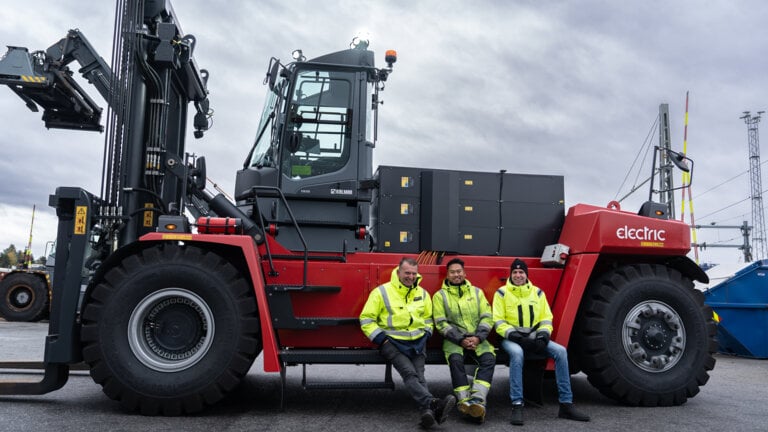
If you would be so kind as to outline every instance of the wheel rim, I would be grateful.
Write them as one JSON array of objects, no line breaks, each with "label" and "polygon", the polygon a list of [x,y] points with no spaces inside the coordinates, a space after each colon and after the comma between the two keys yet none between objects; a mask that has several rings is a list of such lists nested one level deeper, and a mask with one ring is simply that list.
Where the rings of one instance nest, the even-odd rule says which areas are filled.
[{"label": "wheel rim", "polygon": [[128,337],[130,348],[138,360],[149,368],[164,372],[177,372],[191,367],[202,359],[212,344],[215,331],[212,311],[206,302],[195,293],[182,288],[167,288],[158,291],[144,298],[134,309],[130,317],[128,328]]},{"label": "wheel rim", "polygon": [[681,358],[685,350],[685,330],[682,320],[677,312],[667,304],[659,301],[645,301],[638,304],[626,315],[623,325],[622,341],[626,355],[638,367],[649,372],[663,372],[672,368]]},{"label": "wheel rim", "polygon": [[8,296],[8,303],[13,307],[20,310],[26,308],[33,302],[34,298],[34,291],[30,288],[26,286],[18,286],[9,291]]}]

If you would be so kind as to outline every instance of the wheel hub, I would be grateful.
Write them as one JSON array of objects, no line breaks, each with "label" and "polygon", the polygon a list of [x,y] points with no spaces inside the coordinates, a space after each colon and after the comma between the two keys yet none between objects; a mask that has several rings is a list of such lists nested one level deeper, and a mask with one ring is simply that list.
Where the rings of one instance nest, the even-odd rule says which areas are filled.
[{"label": "wheel hub", "polygon": [[32,302],[34,297],[34,293],[29,287],[23,286],[19,286],[10,291],[9,296],[9,303],[14,307],[18,309],[22,309],[28,307]]},{"label": "wheel hub", "polygon": [[180,371],[192,366],[202,359],[212,344],[214,332],[214,324],[212,312],[206,302],[196,294],[188,290],[177,288],[167,288],[158,291],[144,298],[136,307],[130,317],[128,329],[129,344],[135,356],[146,366],[158,371],[171,372]]},{"label": "wheel hub", "polygon": [[657,350],[661,349],[667,343],[668,337],[668,332],[662,326],[655,322],[654,322],[645,330],[643,338],[647,346],[652,349]]},{"label": "wheel hub", "polygon": [[680,317],[675,310],[665,303],[658,301],[645,301],[636,305],[626,316],[623,324],[622,341],[626,354],[634,364],[644,370],[651,372],[662,372],[670,369],[680,360],[685,348],[685,330]]}]

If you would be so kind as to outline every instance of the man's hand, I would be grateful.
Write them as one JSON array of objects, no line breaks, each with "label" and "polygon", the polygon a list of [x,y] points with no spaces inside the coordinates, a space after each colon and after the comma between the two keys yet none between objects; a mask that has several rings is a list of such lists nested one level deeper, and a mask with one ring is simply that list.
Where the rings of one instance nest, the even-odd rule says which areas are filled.
[{"label": "man's hand", "polygon": [[546,355],[547,351],[546,350],[550,337],[549,333],[541,331],[536,334],[535,343],[535,352]]},{"label": "man's hand", "polygon": [[513,331],[508,334],[507,339],[512,342],[519,344],[523,341],[524,337],[519,333],[515,331]]},{"label": "man's hand", "polygon": [[472,351],[476,350],[477,346],[480,342],[479,338],[475,336],[470,336],[466,337],[462,340],[461,345],[464,349],[472,350]]}]

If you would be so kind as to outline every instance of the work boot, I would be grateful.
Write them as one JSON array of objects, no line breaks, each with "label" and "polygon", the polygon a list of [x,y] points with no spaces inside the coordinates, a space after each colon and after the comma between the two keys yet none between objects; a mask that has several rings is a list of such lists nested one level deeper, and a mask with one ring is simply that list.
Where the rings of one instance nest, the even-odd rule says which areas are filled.
[{"label": "work boot", "polygon": [[456,397],[450,394],[441,399],[433,399],[431,408],[434,412],[434,419],[440,424],[444,423],[447,418],[449,411],[455,406],[456,402]]},{"label": "work boot", "polygon": [[435,423],[435,417],[434,413],[432,409],[426,409],[422,411],[420,418],[420,426],[425,429],[431,428]]},{"label": "work boot", "polygon": [[469,402],[468,414],[472,417],[476,419],[481,423],[484,421],[486,410],[484,404],[478,400],[474,399]]},{"label": "work boot", "polygon": [[460,413],[467,415],[469,414],[470,404],[470,400],[464,400],[462,401],[457,403],[457,408]]},{"label": "work boot", "polygon": [[512,414],[510,422],[512,425],[521,426],[524,424],[523,415],[523,404],[512,404]]},{"label": "work boot", "polygon": [[572,403],[560,403],[560,407],[558,417],[567,419],[572,420],[585,422],[590,421],[590,417],[582,412],[578,411]]},{"label": "work boot", "polygon": [[460,413],[464,414],[468,414],[469,404],[471,399],[469,386],[461,386],[454,390],[454,395],[457,401],[457,408]]}]

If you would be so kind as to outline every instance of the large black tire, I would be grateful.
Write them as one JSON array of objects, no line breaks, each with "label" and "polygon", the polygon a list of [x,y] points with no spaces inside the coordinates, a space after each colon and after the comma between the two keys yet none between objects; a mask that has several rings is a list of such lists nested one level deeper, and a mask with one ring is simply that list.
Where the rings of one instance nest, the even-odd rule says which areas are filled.
[{"label": "large black tire", "polygon": [[691,281],[675,270],[661,265],[640,264],[625,266],[609,272],[590,285],[581,308],[574,342],[579,364],[587,375],[589,381],[605,395],[631,406],[669,406],[682,404],[699,392],[699,388],[706,383],[715,364],[712,354],[717,350],[716,331],[711,309],[705,305],[702,293],[694,289]]},{"label": "large black tire", "polygon": [[191,246],[182,247],[164,243],[124,258],[119,265],[109,270],[94,289],[82,312],[82,329],[83,355],[94,381],[102,385],[104,393],[130,411],[138,410],[145,415],[178,415],[196,412],[218,401],[238,385],[250,368],[260,349],[258,315],[252,289],[235,267],[219,255]]},{"label": "large black tire", "polygon": [[47,281],[44,274],[18,272],[8,275],[0,283],[0,316],[8,321],[17,321],[28,322],[37,321],[46,317],[49,312],[49,294]]}]

